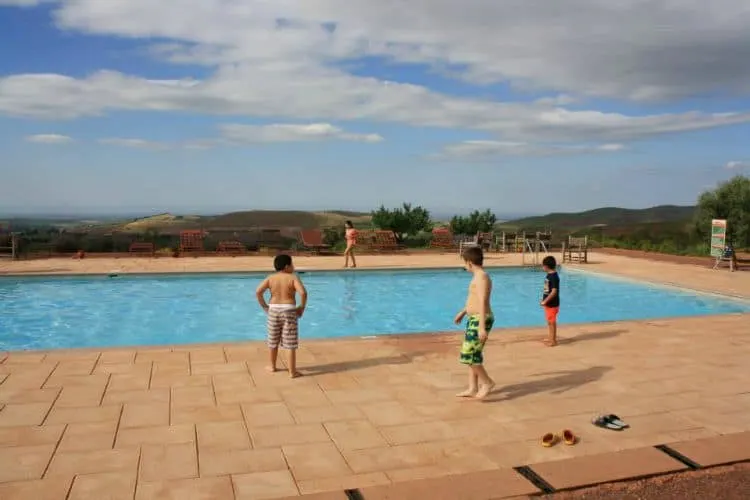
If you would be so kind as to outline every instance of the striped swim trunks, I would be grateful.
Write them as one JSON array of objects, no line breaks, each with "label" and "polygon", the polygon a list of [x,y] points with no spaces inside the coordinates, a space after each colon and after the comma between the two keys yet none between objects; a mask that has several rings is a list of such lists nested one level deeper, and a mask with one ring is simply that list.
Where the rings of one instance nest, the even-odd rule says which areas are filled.
[{"label": "striped swim trunks", "polygon": [[295,304],[270,304],[269,307],[267,321],[267,340],[269,348],[276,349],[280,346],[285,349],[298,349],[298,319]]}]

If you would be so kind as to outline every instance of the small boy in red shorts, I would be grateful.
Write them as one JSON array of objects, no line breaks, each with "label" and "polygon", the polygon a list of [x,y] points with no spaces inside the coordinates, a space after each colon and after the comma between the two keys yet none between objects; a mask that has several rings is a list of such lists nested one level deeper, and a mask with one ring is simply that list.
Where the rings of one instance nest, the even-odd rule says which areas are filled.
[{"label": "small boy in red shorts", "polygon": [[544,309],[549,331],[549,336],[544,342],[545,345],[552,347],[557,345],[557,319],[560,303],[560,281],[558,273],[556,271],[556,259],[552,256],[546,256],[542,262],[542,268],[546,274],[544,283],[543,294],[541,305]]}]

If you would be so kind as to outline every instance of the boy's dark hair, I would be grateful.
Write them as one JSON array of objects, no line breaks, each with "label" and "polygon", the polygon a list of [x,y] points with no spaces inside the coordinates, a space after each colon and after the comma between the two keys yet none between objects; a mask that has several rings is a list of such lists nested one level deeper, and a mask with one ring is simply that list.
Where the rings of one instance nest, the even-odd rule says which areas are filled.
[{"label": "boy's dark hair", "polygon": [[463,251],[462,257],[465,261],[469,262],[474,265],[479,266],[483,266],[483,252],[481,248],[477,246],[472,246]]},{"label": "boy's dark hair", "polygon": [[346,220],[345,223],[345,225],[349,227],[353,227],[353,224],[351,220]]},{"label": "boy's dark hair", "polygon": [[556,270],[556,259],[552,256],[548,256],[543,259],[542,264],[544,266],[552,270]]},{"label": "boy's dark hair", "polygon": [[292,265],[292,256],[285,254],[278,254],[274,259],[274,269],[277,271],[283,271],[287,267]]}]

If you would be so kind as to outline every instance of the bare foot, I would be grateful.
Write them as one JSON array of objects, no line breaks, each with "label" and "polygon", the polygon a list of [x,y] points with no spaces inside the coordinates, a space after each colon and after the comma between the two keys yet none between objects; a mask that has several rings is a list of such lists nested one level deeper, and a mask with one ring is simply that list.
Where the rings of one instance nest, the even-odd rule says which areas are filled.
[{"label": "bare foot", "polygon": [[477,400],[478,399],[484,399],[492,390],[495,386],[495,382],[491,382],[485,385],[482,385],[476,395]]},{"label": "bare foot", "polygon": [[273,373],[279,370],[274,366],[266,366],[265,368],[267,372]]},{"label": "bare foot", "polygon": [[301,372],[297,371],[293,372],[290,372],[290,378],[295,378],[302,377],[303,375]]},{"label": "bare foot", "polygon": [[456,394],[456,397],[462,398],[466,398],[473,397],[477,394],[477,390],[475,389],[470,388],[463,391],[461,392]]},{"label": "bare foot", "polygon": [[549,339],[544,339],[542,342],[545,346],[550,347],[558,346],[556,341],[552,341]]}]

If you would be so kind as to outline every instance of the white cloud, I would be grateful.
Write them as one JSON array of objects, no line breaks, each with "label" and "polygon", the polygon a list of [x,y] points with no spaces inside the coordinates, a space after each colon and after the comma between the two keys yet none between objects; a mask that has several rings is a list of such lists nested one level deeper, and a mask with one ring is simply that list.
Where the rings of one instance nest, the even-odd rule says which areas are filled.
[{"label": "white cloud", "polygon": [[161,150],[171,149],[171,145],[167,143],[134,138],[106,138],[98,140],[98,142],[105,145],[124,147],[137,149],[152,150],[156,151]]},{"label": "white cloud", "polygon": [[236,124],[226,124],[220,126],[222,136],[233,143],[291,142],[300,142],[334,140],[365,142],[372,143],[380,142],[384,139],[379,134],[363,134],[349,133],[340,128],[327,123],[313,123],[308,125],[290,124],[275,124],[260,126]]},{"label": "white cloud", "polygon": [[[750,29],[750,0],[715,0],[711,2],[665,0],[605,2],[597,0],[575,0],[553,7],[544,0],[471,0],[463,3],[450,0],[192,0],[60,0],[53,18],[60,28],[87,33],[166,41],[150,46],[152,56],[177,64],[201,64],[208,67],[211,75],[202,80],[193,79],[186,68],[185,80],[161,81],[103,70],[80,79],[58,74],[20,74],[0,78],[0,114],[46,119],[66,119],[103,114],[115,110],[152,111],[182,111],[218,115],[276,118],[313,122],[363,120],[423,126],[474,129],[490,132],[503,141],[577,144],[616,143],[659,135],[750,122],[750,110],[727,113],[678,113],[629,116],[617,113],[564,108],[587,95],[638,100],[671,99],[714,92],[750,92]],[[510,83],[513,87],[547,91],[552,95],[529,102],[507,102],[451,96],[421,86],[380,80],[348,73],[346,64],[366,56],[379,56],[398,63],[423,64],[474,83]],[[257,137],[271,134],[264,130],[251,132]]]},{"label": "white cloud", "polygon": [[729,161],[725,166],[725,168],[732,170],[738,170],[743,169],[747,167],[750,167],[750,162],[738,161]]},{"label": "white cloud", "polygon": [[65,135],[53,134],[38,134],[34,135],[26,136],[25,140],[29,142],[35,143],[46,144],[66,144],[71,142],[74,140],[70,137]]},{"label": "white cloud", "polygon": [[468,140],[460,143],[447,145],[437,157],[449,159],[485,160],[505,156],[540,156],[613,152],[624,149],[623,144],[602,144],[596,145],[574,144],[534,144],[526,142],[520,142],[485,140]]}]

